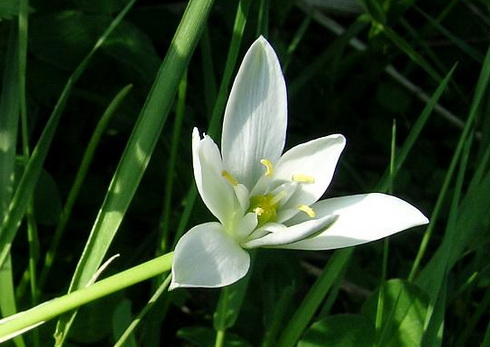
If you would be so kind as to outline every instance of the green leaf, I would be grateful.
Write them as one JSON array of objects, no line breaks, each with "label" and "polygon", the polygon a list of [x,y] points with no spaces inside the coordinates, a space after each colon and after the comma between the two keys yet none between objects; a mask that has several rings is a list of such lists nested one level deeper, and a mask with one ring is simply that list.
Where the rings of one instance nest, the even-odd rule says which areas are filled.
[{"label": "green leaf", "polygon": [[18,14],[19,10],[19,0],[1,0],[0,3],[0,21],[13,19]]},{"label": "green leaf", "polygon": [[375,333],[374,324],[365,317],[360,315],[333,315],[316,322],[307,330],[302,338],[298,343],[298,347],[321,347],[325,346],[334,347],[369,347],[373,346]]},{"label": "green leaf", "polygon": [[[418,287],[408,282],[398,279],[388,281],[383,284],[384,293],[384,297],[382,317],[382,331],[378,343],[379,346],[392,346],[407,347],[420,346],[424,330],[424,323],[427,311],[429,299],[427,295]],[[376,318],[378,295],[378,291],[372,295],[363,308],[363,313],[374,321]]]},{"label": "green leaf", "polygon": [[[113,334],[114,340],[117,341],[121,335],[125,332],[126,328],[130,325],[133,319],[131,308],[131,300],[125,299],[121,301],[114,311],[112,318],[112,322]],[[134,335],[131,335],[125,342],[124,347],[136,347],[137,345]]]},{"label": "green leaf", "polygon": [[287,325],[278,341],[277,346],[284,347],[295,346],[297,342],[303,333],[312,317],[323,302],[326,296],[335,283],[340,280],[344,269],[348,263],[352,254],[354,247],[344,249],[335,251],[331,258],[324,268],[322,273],[311,288]]},{"label": "green leaf", "polygon": [[79,311],[80,318],[74,322],[71,332],[70,337],[75,342],[87,344],[92,344],[110,336],[112,331],[112,320],[116,312],[118,305],[121,300],[121,293],[117,293],[93,302],[88,305],[81,307]]},{"label": "green leaf", "polygon": [[214,315],[214,328],[219,331],[232,327],[235,323],[241,308],[244,296],[247,290],[248,283],[251,275],[249,274],[237,282],[229,286],[222,288],[217,308]]}]

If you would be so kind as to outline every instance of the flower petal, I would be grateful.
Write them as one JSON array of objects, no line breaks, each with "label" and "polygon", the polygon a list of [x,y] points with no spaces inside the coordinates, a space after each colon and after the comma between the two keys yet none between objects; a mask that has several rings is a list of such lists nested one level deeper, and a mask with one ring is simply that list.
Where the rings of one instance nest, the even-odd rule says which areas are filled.
[{"label": "flower petal", "polygon": [[199,225],[194,227],[184,234],[177,244],[173,257],[172,272],[172,281],[169,289],[171,290],[179,287],[222,287],[234,283],[247,274],[250,264],[250,258],[248,252],[241,248],[233,239],[223,232],[222,227],[218,222],[212,222]]},{"label": "flower petal", "polygon": [[[430,221],[417,209],[405,201],[393,196],[377,193],[358,195],[328,199],[320,201],[312,206],[319,215],[338,215],[337,220],[325,230],[315,237],[286,245],[281,248],[312,250],[326,250],[352,246],[376,240],[415,226],[426,224]],[[301,222],[305,217],[298,215],[287,223]]]},{"label": "flower petal", "polygon": [[246,214],[246,215],[242,217],[232,226],[234,230],[232,231],[235,238],[238,242],[242,242],[243,240],[247,239],[249,235],[253,232],[256,227],[258,223],[258,219],[256,213],[251,212]]},{"label": "flower petal", "polygon": [[284,245],[308,238],[334,222],[337,216],[333,215],[329,215],[318,219],[311,219],[307,221],[287,227],[281,224],[274,223],[264,225],[263,229],[270,232],[263,237],[251,240],[244,244],[244,248],[269,247],[279,246],[280,248]]},{"label": "flower petal", "polygon": [[287,121],[287,99],[285,82],[278,59],[273,49],[267,41],[261,35],[252,45],[246,54],[235,79],[225,111],[221,146],[225,167],[242,183],[250,190],[264,172],[264,168],[260,162],[261,159],[267,159],[274,163],[278,160],[283,150],[285,141]]},{"label": "flower petal", "polygon": [[232,216],[236,201],[233,186],[223,176],[223,165],[219,150],[214,142],[210,137],[206,135],[201,140],[198,130],[194,127],[193,136],[193,162],[194,174],[198,190],[204,202],[213,215],[217,217],[221,223],[226,224],[228,220]]},{"label": "flower petal", "polygon": [[296,192],[281,209],[286,210],[292,208],[296,208],[298,204],[302,204],[309,205],[317,201],[323,194],[331,182],[338,160],[346,142],[344,136],[337,134],[316,139],[299,145],[292,148],[283,155],[275,167],[273,179],[280,182],[294,180],[301,182]]}]

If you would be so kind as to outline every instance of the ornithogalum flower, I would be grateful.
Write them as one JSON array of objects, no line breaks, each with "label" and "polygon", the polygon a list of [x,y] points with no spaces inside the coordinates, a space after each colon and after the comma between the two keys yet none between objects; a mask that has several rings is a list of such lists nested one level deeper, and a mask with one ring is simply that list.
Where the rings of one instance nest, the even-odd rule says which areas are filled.
[{"label": "ornithogalum flower", "polygon": [[250,266],[249,249],[260,247],[312,250],[326,250],[351,246],[379,239],[408,228],[428,223],[428,219],[417,209],[408,203],[394,196],[374,193],[319,200],[331,182],[339,157],[345,145],[345,137],[339,134],[319,138],[299,145],[282,154],[285,143],[287,120],[287,99],[285,82],[278,59],[272,47],[263,37],[259,37],[247,52],[234,82],[225,111],[222,135],[221,151],[210,137],[194,129],[192,136],[192,148],[194,175],[199,193],[206,206],[219,221],[197,225],[184,234],[176,246],[173,260],[171,289],[179,287],[222,287],[233,283],[246,275]]}]

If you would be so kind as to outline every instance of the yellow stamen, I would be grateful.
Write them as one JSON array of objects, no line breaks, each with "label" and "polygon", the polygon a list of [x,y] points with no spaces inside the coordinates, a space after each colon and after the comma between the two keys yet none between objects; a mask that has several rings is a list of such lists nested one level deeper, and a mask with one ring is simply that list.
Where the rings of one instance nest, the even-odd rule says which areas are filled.
[{"label": "yellow stamen", "polygon": [[297,207],[298,209],[299,210],[306,213],[310,218],[312,218],[316,217],[316,214],[314,210],[310,207],[306,205],[302,204]]},{"label": "yellow stamen", "polygon": [[259,207],[257,207],[252,211],[255,213],[259,216],[260,216],[265,212],[263,208]]},{"label": "yellow stamen", "polygon": [[238,185],[238,181],[228,172],[229,171],[223,170],[221,174],[232,186],[236,186]]},{"label": "yellow stamen", "polygon": [[272,176],[273,172],[273,167],[272,162],[266,159],[262,159],[261,161],[260,159],[260,163],[264,165],[266,169],[265,176]]},{"label": "yellow stamen", "polygon": [[297,182],[304,183],[314,183],[315,181],[314,177],[308,175],[302,174],[293,174],[292,176],[292,180]]}]

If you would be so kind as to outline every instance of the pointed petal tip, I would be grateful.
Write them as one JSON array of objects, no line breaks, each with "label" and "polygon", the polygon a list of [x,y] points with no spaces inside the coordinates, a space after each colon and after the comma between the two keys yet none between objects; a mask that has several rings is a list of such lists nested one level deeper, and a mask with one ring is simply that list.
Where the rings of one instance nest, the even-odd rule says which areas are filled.
[{"label": "pointed petal tip", "polygon": [[274,162],[279,159],[284,148],[287,124],[287,93],[286,86],[279,60],[273,48],[264,37],[259,37],[246,52],[231,89],[224,116],[221,145],[221,149],[225,166],[236,178],[250,190],[262,175],[262,166],[260,160],[265,158]]},{"label": "pointed petal tip", "polygon": [[397,197],[380,193],[370,193],[323,200],[312,206],[319,215],[337,214],[339,218],[335,223],[317,236],[288,245],[283,248],[310,250],[324,250],[348,247],[375,241],[408,229],[429,223],[429,219],[418,209],[409,203]]},{"label": "pointed petal tip", "polygon": [[272,48],[270,44],[266,38],[262,35],[260,35],[255,41],[252,45],[252,46],[259,45],[263,47],[264,48]]}]

